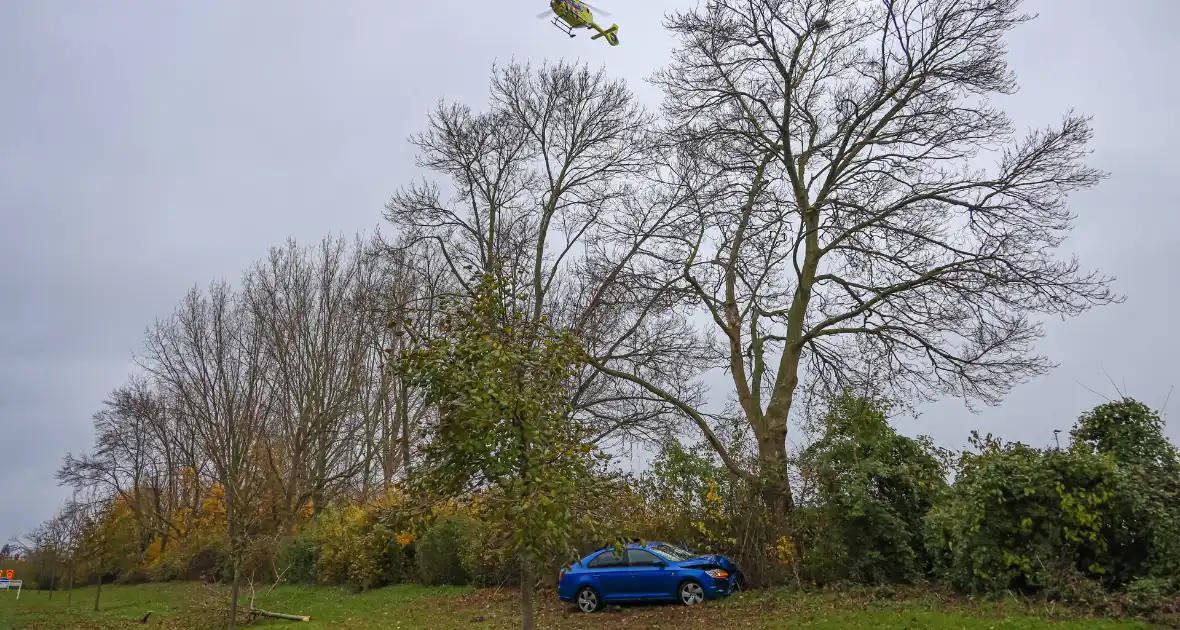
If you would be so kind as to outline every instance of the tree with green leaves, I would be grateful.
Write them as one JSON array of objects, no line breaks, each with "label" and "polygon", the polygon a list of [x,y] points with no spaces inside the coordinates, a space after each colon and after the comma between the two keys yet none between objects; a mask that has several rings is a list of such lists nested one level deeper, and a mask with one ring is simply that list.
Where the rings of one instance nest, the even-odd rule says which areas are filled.
[{"label": "tree with green leaves", "polygon": [[522,628],[533,628],[535,571],[541,560],[560,554],[572,555],[575,537],[594,532],[593,520],[578,517],[573,509],[580,491],[595,478],[598,457],[567,415],[573,382],[586,357],[580,342],[569,331],[552,329],[545,317],[529,318],[529,296],[513,293],[514,282],[498,270],[476,276],[471,295],[447,303],[437,337],[419,349],[404,354],[402,364],[413,385],[423,389],[428,404],[436,409],[429,443],[424,447],[423,468],[418,480],[449,497],[478,492],[494,515],[510,524],[514,535],[513,547],[520,567]]}]

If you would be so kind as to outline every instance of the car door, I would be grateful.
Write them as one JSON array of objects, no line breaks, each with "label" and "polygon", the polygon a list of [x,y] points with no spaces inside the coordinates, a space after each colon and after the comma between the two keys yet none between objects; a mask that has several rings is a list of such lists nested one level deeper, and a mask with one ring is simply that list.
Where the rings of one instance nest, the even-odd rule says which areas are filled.
[{"label": "car door", "polygon": [[587,565],[587,569],[596,588],[604,601],[627,599],[628,568],[625,555],[616,555],[613,550],[608,549],[593,558]]},{"label": "car door", "polygon": [[630,548],[627,552],[628,575],[625,586],[629,598],[642,599],[654,599],[674,597],[675,593],[677,573],[674,567],[670,566],[668,561],[644,549]]}]

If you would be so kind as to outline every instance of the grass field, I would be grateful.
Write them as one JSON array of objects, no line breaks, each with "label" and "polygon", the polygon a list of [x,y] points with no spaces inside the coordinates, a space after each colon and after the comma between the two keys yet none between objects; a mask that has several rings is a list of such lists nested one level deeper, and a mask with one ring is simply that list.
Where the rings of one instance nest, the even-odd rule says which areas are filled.
[{"label": "grass field", "polygon": [[[571,610],[546,593],[538,619],[540,628],[649,628],[780,628],[839,629],[843,628],[1009,630],[1051,627],[1063,630],[1131,629],[1156,627],[1144,622],[1092,619],[1015,601],[979,603],[960,601],[950,603],[935,595],[896,597],[853,593],[803,594],[780,592],[754,592],[691,609],[673,605],[612,608],[588,616]],[[356,630],[406,628],[441,629],[498,629],[519,627],[513,592],[397,586],[356,594],[333,587],[280,587],[256,599],[257,608],[311,616],[311,623],[262,619],[248,626],[268,628],[288,627],[310,630],[336,628]],[[0,592],[0,630],[158,628],[211,630],[223,626],[213,607],[224,592],[197,584],[175,583],[103,587],[100,612],[93,612],[94,588],[75,590],[68,605],[66,593],[23,592],[18,602],[14,593]],[[147,624],[139,622],[150,611]]]}]

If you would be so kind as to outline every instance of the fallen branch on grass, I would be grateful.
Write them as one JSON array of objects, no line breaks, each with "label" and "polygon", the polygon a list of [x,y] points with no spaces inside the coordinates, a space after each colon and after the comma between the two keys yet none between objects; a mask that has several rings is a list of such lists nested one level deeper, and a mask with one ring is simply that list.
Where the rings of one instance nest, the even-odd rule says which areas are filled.
[{"label": "fallen branch on grass", "polygon": [[[254,607],[255,601],[255,594],[252,571],[249,581],[250,598],[248,607],[246,613],[254,617],[261,616],[273,618],[297,621],[310,621],[312,617],[304,615],[298,615],[261,610]],[[265,593],[269,594],[278,584],[286,570],[285,568],[282,573],[278,573],[278,578],[274,584]]]},{"label": "fallen branch on grass", "polygon": [[311,617],[310,616],[281,613],[251,608],[246,611],[251,615],[290,620],[297,621],[310,621]]}]

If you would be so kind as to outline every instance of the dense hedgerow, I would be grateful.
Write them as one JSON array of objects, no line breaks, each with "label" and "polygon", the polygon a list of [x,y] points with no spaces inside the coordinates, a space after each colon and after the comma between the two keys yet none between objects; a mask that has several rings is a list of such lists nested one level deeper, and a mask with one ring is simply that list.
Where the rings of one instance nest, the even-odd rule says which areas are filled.
[{"label": "dense hedgerow", "polygon": [[[656,539],[735,557],[753,584],[843,582],[870,584],[941,582],[967,593],[1018,591],[1081,601],[1116,598],[1123,610],[1142,611],[1178,596],[1180,565],[1180,455],[1163,434],[1163,422],[1151,408],[1129,398],[1101,405],[1079,417],[1064,448],[1039,448],[972,433],[972,448],[954,458],[927,439],[901,436],[888,424],[888,406],[878,400],[846,395],[833,401],[814,428],[814,440],[796,458],[796,510],[787,526],[770,522],[756,481],[733,475],[706,446],[665,441],[642,475],[603,477],[597,491],[572,508],[592,515],[622,536]],[[510,587],[519,582],[509,529],[484,508],[491,496],[454,499],[426,508],[393,491],[376,503],[342,503],[309,510],[280,537],[260,536],[247,561],[246,574],[257,580],[346,585],[363,590],[401,582]],[[118,500],[89,525],[81,540],[91,552],[70,564],[65,553],[47,547],[30,557],[30,584],[65,589],[72,572],[74,584],[178,580],[224,581],[230,576],[219,488],[192,486],[195,508],[171,516],[178,533],[165,539],[137,537],[133,510]],[[551,586],[566,557],[553,557],[539,577]],[[733,437],[732,457],[753,457],[738,435]],[[599,544],[588,535],[578,545],[584,553]]]}]

